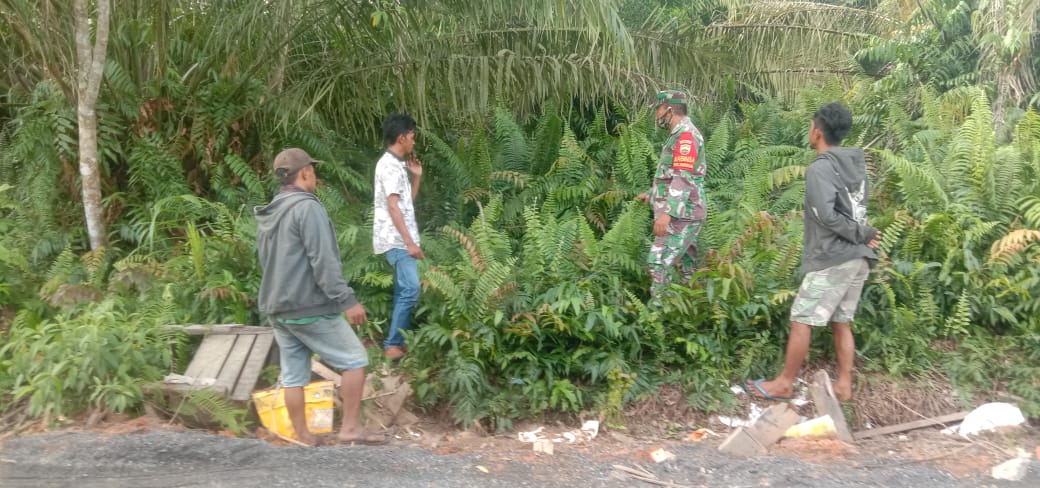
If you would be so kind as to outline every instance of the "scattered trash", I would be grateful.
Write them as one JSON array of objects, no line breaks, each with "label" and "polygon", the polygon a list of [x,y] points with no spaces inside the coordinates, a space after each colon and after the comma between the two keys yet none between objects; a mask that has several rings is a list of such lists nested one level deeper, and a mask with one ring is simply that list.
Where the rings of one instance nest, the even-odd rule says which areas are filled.
[{"label": "scattered trash", "polygon": [[738,385],[731,385],[730,390],[736,395],[746,394],[745,390],[742,386]]},{"label": "scattered trash", "polygon": [[1005,462],[993,467],[991,473],[992,477],[996,479],[1014,481],[1020,481],[1025,477],[1030,461],[1028,458],[1019,457]]},{"label": "scattered trash", "polygon": [[489,472],[488,468],[485,467],[477,464],[476,469],[486,474],[490,473]]},{"label": "scattered trash", "polygon": [[784,434],[785,437],[804,437],[827,438],[833,438],[837,437],[837,430],[834,422],[830,415],[826,415],[789,427]]},{"label": "scattered trash", "polygon": [[719,416],[717,418],[720,423],[726,426],[733,428],[752,425],[762,413],[763,411],[757,404],[751,403],[749,416],[746,420],[735,417]]},{"label": "scattered trash", "polygon": [[594,439],[598,434],[600,423],[596,420],[589,420],[584,422],[581,428],[581,431],[586,434],[587,439],[590,440]]},{"label": "scattered trash", "polygon": [[538,452],[544,453],[550,455],[554,455],[554,445],[552,441],[547,439],[539,439],[533,443],[533,451]]},{"label": "scattered trash", "polygon": [[544,429],[544,427],[539,427],[538,429],[531,431],[518,433],[518,439],[522,442],[535,442],[542,437],[540,434]]},{"label": "scattered trash", "polygon": [[723,425],[730,427],[738,427],[750,424],[748,421],[739,419],[734,417],[723,416],[719,415],[717,419]]},{"label": "scattered trash", "polygon": [[1025,419],[1020,409],[1013,405],[1006,403],[989,403],[980,406],[967,415],[957,431],[964,438],[985,431],[991,431],[996,427],[1015,426],[1023,424]]},{"label": "scattered trash", "polygon": [[705,436],[710,435],[716,437],[720,435],[711,430],[706,428],[701,428],[693,431],[689,433],[686,437],[687,441],[700,442]]},{"label": "scattered trash", "polygon": [[909,437],[905,435],[900,435],[899,437],[898,435],[898,440],[903,441],[908,441],[909,439]]},{"label": "scattered trash", "polygon": [[656,463],[661,463],[667,461],[672,460],[676,458],[675,454],[672,453],[661,448],[657,448],[649,452],[649,455],[652,461]]},{"label": "scattered trash", "polygon": [[795,388],[795,396],[788,402],[794,406],[800,407],[812,403],[807,397],[809,393],[808,383],[802,378],[798,378],[794,386]]},{"label": "scattered trash", "polygon": [[544,426],[531,431],[523,432],[518,432],[518,440],[522,442],[537,442],[543,440],[560,443],[564,442],[571,443],[582,441],[589,441],[593,439],[598,435],[599,421],[591,420],[583,423],[582,428],[557,434],[552,434],[544,432]]}]

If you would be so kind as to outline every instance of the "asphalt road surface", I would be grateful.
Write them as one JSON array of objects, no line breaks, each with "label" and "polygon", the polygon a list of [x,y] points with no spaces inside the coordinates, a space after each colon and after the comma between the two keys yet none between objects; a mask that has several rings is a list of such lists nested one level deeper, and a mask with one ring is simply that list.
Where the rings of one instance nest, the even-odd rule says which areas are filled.
[{"label": "asphalt road surface", "polygon": [[[378,488],[431,487],[653,487],[648,483],[621,476],[612,465],[625,463],[624,454],[614,459],[609,452],[584,452],[574,449],[558,449],[554,456],[539,456],[532,461],[531,450],[474,449],[446,455],[416,446],[347,447],[343,446],[312,448],[273,445],[257,439],[236,439],[194,431],[144,431],[130,434],[104,434],[85,432],[56,432],[9,439],[0,446],[0,487],[267,487],[353,487]],[[779,456],[739,459],[719,453],[714,446],[689,443],[668,447],[677,459],[659,464],[644,464],[661,482],[672,482],[672,486],[777,487],[856,487],[865,486],[910,487],[1040,486],[1040,462],[1032,460],[1026,479],[1020,482],[997,481],[982,472],[971,478],[957,478],[929,464],[908,461],[859,459],[856,463],[829,462],[814,464]]]}]

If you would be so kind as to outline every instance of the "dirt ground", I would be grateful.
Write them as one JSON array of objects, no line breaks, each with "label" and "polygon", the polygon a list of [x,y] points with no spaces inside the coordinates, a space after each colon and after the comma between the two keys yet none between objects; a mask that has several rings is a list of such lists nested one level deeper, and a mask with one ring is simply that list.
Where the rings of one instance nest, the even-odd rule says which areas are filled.
[{"label": "dirt ground", "polygon": [[[830,440],[785,440],[773,447],[769,455],[755,458],[730,457],[717,451],[726,429],[711,426],[720,436],[705,435],[699,443],[687,439],[690,428],[676,428],[675,422],[641,422],[623,432],[605,430],[590,442],[555,443],[553,455],[533,452],[532,444],[518,441],[516,434],[491,436],[458,430],[427,418],[408,431],[400,431],[390,446],[301,448],[284,442],[190,430],[152,417],[128,418],[113,416],[90,430],[73,424],[57,431],[35,433],[7,439],[0,446],[0,486],[9,487],[189,487],[299,486],[304,487],[531,487],[744,486],[899,487],[1040,486],[1040,463],[1034,459],[1025,480],[1015,483],[995,480],[989,476],[990,467],[1013,456],[1015,446],[1029,449],[1030,455],[1040,443],[1040,435],[1030,428],[999,434],[989,434],[971,443],[933,428],[863,441],[854,446]],[[676,457],[658,464],[650,461],[650,452],[661,447]],[[614,466],[642,472],[655,483],[632,478]],[[552,423],[545,431],[557,434],[580,426]],[[518,425],[518,431],[535,425]]]},{"label": "dirt ground", "polygon": [[[39,423],[17,437],[0,431],[0,487],[195,487],[299,486],[304,487],[500,487],[765,486],[875,486],[898,487],[1040,486],[1040,431],[1028,426],[964,439],[933,427],[862,440],[852,445],[833,440],[784,439],[762,457],[742,458],[720,453],[717,448],[732,429],[718,416],[691,410],[680,387],[662,387],[653,398],[629,406],[624,413],[625,429],[602,428],[594,439],[553,443],[553,454],[535,452],[533,444],[518,439],[518,433],[543,428],[543,437],[556,438],[569,431],[581,436],[579,418],[558,417],[516,424],[514,433],[498,435],[456,428],[445,413],[418,416],[418,424],[392,430],[395,439],[389,446],[369,447],[330,446],[310,448],[293,445],[256,429],[247,436],[189,428],[151,414],[136,418],[110,414],[98,423],[89,417]],[[912,383],[898,384],[866,376],[860,380],[856,398],[846,413],[855,431],[961,410],[942,378],[923,377]],[[1018,482],[997,481],[989,475],[992,467],[1014,457],[1020,448],[1032,458],[1026,478]],[[756,408],[770,405],[739,393],[729,416],[742,417]],[[816,416],[803,388],[791,406],[807,419]],[[373,385],[386,389],[403,388],[387,369]],[[378,408],[393,398],[373,389],[373,408]],[[661,449],[675,456],[657,464],[651,453]],[[702,428],[712,431],[696,439],[692,434]]]}]

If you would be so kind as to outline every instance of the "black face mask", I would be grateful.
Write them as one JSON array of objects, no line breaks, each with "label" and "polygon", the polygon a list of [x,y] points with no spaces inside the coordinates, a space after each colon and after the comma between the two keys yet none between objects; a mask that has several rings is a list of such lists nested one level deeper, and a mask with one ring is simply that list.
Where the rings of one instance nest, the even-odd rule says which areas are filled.
[{"label": "black face mask", "polygon": [[674,114],[670,108],[661,116],[656,118],[656,124],[659,129],[665,130],[670,129],[671,123],[673,119]]}]

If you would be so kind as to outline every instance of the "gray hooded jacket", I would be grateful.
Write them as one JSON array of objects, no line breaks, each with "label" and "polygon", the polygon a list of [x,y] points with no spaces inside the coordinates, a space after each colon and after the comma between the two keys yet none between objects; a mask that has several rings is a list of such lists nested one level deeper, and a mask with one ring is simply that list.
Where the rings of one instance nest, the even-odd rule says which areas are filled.
[{"label": "gray hooded jacket", "polygon": [[255,207],[254,213],[258,222],[257,245],[259,260],[263,273],[258,299],[260,313],[277,318],[293,319],[340,313],[358,303],[352,290],[343,278],[339,250],[331,220],[320,202],[313,194],[303,191],[282,191],[266,206]]},{"label": "gray hooded jacket", "polygon": [[804,241],[802,267],[804,273],[814,272],[858,258],[867,258],[872,266],[876,263],[877,257],[874,251],[867,245],[879,232],[867,224],[868,185],[864,155],[862,149],[837,147],[820,154],[807,170],[805,196]]}]

